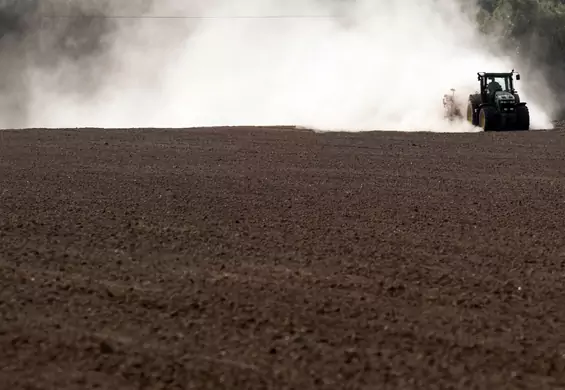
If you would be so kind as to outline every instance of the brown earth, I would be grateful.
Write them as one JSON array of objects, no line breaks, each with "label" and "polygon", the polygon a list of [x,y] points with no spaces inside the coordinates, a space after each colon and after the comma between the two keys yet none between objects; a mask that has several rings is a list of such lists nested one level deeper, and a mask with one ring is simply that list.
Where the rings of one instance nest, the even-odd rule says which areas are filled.
[{"label": "brown earth", "polygon": [[37,130],[0,132],[0,389],[15,389],[300,389],[565,388],[565,132],[446,134],[412,133],[317,133],[288,129],[230,129],[186,130]]}]

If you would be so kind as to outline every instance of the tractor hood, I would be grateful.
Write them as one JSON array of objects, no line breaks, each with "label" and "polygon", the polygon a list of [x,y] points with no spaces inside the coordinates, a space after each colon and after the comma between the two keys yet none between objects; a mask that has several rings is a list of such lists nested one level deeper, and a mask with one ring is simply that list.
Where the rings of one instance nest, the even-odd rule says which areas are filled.
[{"label": "tractor hood", "polygon": [[495,100],[499,101],[501,100],[505,100],[505,101],[509,100],[511,101],[515,101],[515,97],[510,93],[503,91],[497,91],[495,94]]}]

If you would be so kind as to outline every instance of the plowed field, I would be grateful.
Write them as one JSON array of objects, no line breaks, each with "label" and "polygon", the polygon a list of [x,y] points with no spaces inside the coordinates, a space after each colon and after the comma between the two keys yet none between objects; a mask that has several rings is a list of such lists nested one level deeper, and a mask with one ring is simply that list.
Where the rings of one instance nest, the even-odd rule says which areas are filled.
[{"label": "plowed field", "polygon": [[507,133],[441,134],[421,133],[317,133],[291,129],[227,128],[182,130],[33,130],[0,132],[0,389],[86,389],[307,389],[565,388],[565,131]]}]

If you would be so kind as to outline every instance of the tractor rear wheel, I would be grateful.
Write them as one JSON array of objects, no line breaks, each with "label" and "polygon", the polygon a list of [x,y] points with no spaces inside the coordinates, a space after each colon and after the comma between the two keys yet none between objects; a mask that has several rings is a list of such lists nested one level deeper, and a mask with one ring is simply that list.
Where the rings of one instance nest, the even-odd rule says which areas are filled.
[{"label": "tractor rear wheel", "polygon": [[515,99],[515,103],[520,103],[520,97],[518,93],[514,93],[513,95]]},{"label": "tractor rear wheel", "polygon": [[516,128],[517,130],[526,131],[530,129],[530,119],[529,108],[523,105],[521,106],[516,107],[516,114],[517,118],[516,123]]},{"label": "tractor rear wheel", "polygon": [[479,115],[479,121],[478,125],[485,131],[489,131],[498,130],[499,122],[498,114],[494,108],[489,106],[481,108]]},{"label": "tractor rear wheel", "polygon": [[470,101],[469,100],[467,107],[467,121],[473,125],[476,126],[478,125],[476,118],[476,117],[474,114],[474,106],[472,102]]},{"label": "tractor rear wheel", "polygon": [[469,97],[467,108],[467,121],[473,125],[474,126],[478,126],[478,115],[475,114],[475,110],[481,103],[481,95],[479,94],[470,94]]}]

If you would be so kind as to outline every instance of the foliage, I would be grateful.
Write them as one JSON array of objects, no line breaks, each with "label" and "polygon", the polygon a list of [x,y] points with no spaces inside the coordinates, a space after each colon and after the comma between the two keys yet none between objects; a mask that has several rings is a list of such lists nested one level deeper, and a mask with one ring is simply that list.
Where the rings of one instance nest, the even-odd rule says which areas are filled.
[{"label": "foliage", "polygon": [[481,10],[478,16],[479,27],[485,33],[499,36],[508,49],[517,53],[523,58],[534,65],[541,67],[546,74],[555,93],[560,94],[565,91],[565,67],[563,63],[565,59],[565,0],[478,0]]}]

